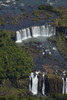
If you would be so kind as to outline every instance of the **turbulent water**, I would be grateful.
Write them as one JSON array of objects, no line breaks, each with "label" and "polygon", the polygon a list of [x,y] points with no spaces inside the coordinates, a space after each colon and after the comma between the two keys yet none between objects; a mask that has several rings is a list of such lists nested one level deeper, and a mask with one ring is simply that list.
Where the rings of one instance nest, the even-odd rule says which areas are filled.
[{"label": "turbulent water", "polygon": [[66,95],[67,93],[67,77],[66,79]]},{"label": "turbulent water", "polygon": [[[33,95],[37,95],[39,91],[39,88],[38,87],[40,83],[39,80],[38,75],[39,77],[40,72],[38,71],[39,72],[35,71],[37,72],[32,72],[29,78],[30,79],[29,86],[29,90]],[[44,95],[45,95],[45,73],[43,73],[42,78],[43,82],[42,80],[41,86],[42,84],[41,91],[42,89],[41,94]]]},{"label": "turbulent water", "polygon": [[1,7],[2,6],[7,6],[7,7],[11,5],[14,5],[18,4],[22,6],[27,5],[35,5],[47,3],[49,4],[60,5],[65,6],[67,4],[67,0],[0,0]]},{"label": "turbulent water", "polygon": [[[38,93],[38,76],[37,78],[38,75],[36,73],[35,77],[33,71],[30,76],[30,80],[29,89],[32,93],[33,95],[37,95]],[[32,84],[31,85],[31,83],[32,83]]]},{"label": "turbulent water", "polygon": [[66,75],[66,71],[64,69],[63,74],[63,78],[62,76],[63,83],[62,94],[67,94],[67,80]]},{"label": "turbulent water", "polygon": [[42,94],[45,95],[45,82],[44,77],[45,79],[45,73],[44,72],[42,76],[43,78],[42,90]]},{"label": "turbulent water", "polygon": [[62,92],[63,94],[67,94],[67,78],[62,78],[63,82],[63,88]]},{"label": "turbulent water", "polygon": [[28,28],[17,31],[16,32],[16,42],[18,43],[19,42],[23,42],[21,41],[29,38],[41,36],[44,37],[49,37],[56,34],[55,29],[55,28],[50,25],[43,25],[41,26],[35,26]]}]

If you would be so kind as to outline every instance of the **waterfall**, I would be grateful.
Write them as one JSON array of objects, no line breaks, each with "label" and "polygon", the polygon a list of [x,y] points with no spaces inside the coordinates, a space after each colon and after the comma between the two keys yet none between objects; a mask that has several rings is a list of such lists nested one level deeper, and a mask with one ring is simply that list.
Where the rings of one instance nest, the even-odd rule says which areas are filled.
[{"label": "waterfall", "polygon": [[[30,81],[29,86],[29,91],[31,91],[33,95],[37,95],[38,91],[38,80],[37,73],[34,77],[34,73],[31,73],[30,78],[29,76]],[[31,81],[32,79],[32,83],[31,85]]]},{"label": "waterfall", "polygon": [[53,31],[53,35],[56,35],[56,30],[54,26]]},{"label": "waterfall", "polygon": [[27,36],[27,38],[31,38],[31,36],[30,29],[28,28],[26,28]]},{"label": "waterfall", "polygon": [[55,33],[55,28],[50,25],[44,25],[40,26],[35,26],[28,28],[17,31],[16,32],[16,42],[23,42],[21,41],[32,37],[36,37],[40,36],[49,37],[53,35],[55,35],[56,31]]},{"label": "waterfall", "polygon": [[27,39],[27,35],[26,32],[27,34],[26,29],[22,29],[21,35],[22,37],[21,36],[22,40]]},{"label": "waterfall", "polygon": [[37,73],[32,79],[32,91],[30,91],[34,94],[32,95],[37,95],[38,91],[38,82]]},{"label": "waterfall", "polygon": [[40,27],[38,26],[34,26],[36,27],[31,27],[32,31],[32,35],[33,37],[37,37],[40,36]]},{"label": "waterfall", "polygon": [[29,77],[29,91],[31,91],[31,77]]},{"label": "waterfall", "polygon": [[67,94],[67,80],[66,75],[66,71],[64,69],[63,74],[63,78],[62,76],[63,83],[63,87],[62,92],[63,94]]},{"label": "waterfall", "polygon": [[[41,71],[36,71],[35,74],[35,76],[33,72],[31,74],[29,78],[29,90],[33,95],[37,95],[38,93],[38,84],[39,86],[38,82],[39,84],[38,76],[40,72]],[[41,91],[42,89],[42,94],[45,95],[45,73],[43,73],[42,78],[42,86]]]},{"label": "waterfall", "polygon": [[17,30],[16,35],[17,41],[15,42],[22,42],[21,37],[21,33],[18,31]]},{"label": "waterfall", "polygon": [[50,35],[49,28],[49,26],[46,26],[46,34],[44,35],[49,36]]},{"label": "waterfall", "polygon": [[62,92],[63,94],[67,94],[67,78],[62,78],[63,82],[63,87]]},{"label": "waterfall", "polygon": [[45,79],[45,75],[44,72],[42,76],[43,78],[43,83],[42,90],[42,94],[45,95],[45,81],[44,77]]},{"label": "waterfall", "polygon": [[67,77],[66,79],[66,95],[67,93]]},{"label": "waterfall", "polygon": [[29,77],[29,91],[32,91],[32,79],[34,76],[33,71]]},{"label": "waterfall", "polygon": [[63,95],[65,91],[65,87],[64,78],[62,78],[63,82],[63,86],[62,93]]},{"label": "waterfall", "polygon": [[40,27],[41,32],[41,36],[45,36],[45,30],[46,32],[45,27],[44,25]]}]

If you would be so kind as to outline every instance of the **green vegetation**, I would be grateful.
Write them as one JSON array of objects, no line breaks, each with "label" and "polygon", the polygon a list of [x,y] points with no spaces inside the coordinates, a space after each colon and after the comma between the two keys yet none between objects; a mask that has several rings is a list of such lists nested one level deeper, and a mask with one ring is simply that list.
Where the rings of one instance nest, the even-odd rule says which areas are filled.
[{"label": "green vegetation", "polygon": [[56,8],[56,10],[53,6],[49,5],[39,5],[37,9],[36,10],[32,10],[32,12],[30,13],[26,11],[25,13],[26,8],[23,8],[23,6],[20,10],[22,11],[19,15],[13,16],[8,15],[10,16],[7,15],[5,17],[1,16],[0,17],[0,24],[3,26],[7,24],[13,25],[17,25],[20,24],[20,20],[22,20],[22,21],[28,18],[33,21],[39,21],[43,22],[41,21],[50,19],[52,21],[50,22],[52,25],[59,26],[67,26],[67,9],[66,9],[62,7]]},{"label": "green vegetation", "polygon": [[30,17],[29,13],[23,13],[23,15],[24,17],[29,18]]},{"label": "green vegetation", "polygon": [[20,96],[24,97],[29,95],[28,84],[29,84],[28,79],[29,78],[22,78],[24,79],[17,80],[13,79],[11,82],[9,79],[4,79],[1,81],[0,88],[0,96],[4,96],[7,97],[12,96],[16,96],[16,97]]},{"label": "green vegetation", "polygon": [[[57,31],[57,36],[53,38],[51,37],[48,40],[55,43],[59,51],[60,51],[60,53],[62,54],[64,58],[67,60],[67,42],[66,42],[66,38],[64,37],[64,32],[62,32],[62,29],[61,32],[59,32]],[[63,30],[63,31],[65,31]]]},{"label": "green vegetation", "polygon": [[32,18],[32,21],[36,21],[45,20],[53,17],[52,14],[49,13],[44,10],[35,10],[35,12],[34,10],[32,14],[35,16]]},{"label": "green vegetation", "polygon": [[23,98],[22,96],[17,97],[15,96],[3,97],[5,96],[0,96],[0,100],[67,100],[67,95],[59,94],[54,94],[52,97],[54,98],[49,97],[45,97],[43,96],[39,97],[35,97],[29,96],[27,98]]},{"label": "green vegetation", "polygon": [[8,22],[8,24],[13,25],[19,24],[18,23],[18,18],[16,17],[8,17],[12,20]]},{"label": "green vegetation", "polygon": [[22,20],[23,19],[22,15],[18,15],[17,18],[18,19]]},{"label": "green vegetation", "polygon": [[67,9],[64,9],[61,7],[57,9],[56,10],[53,6],[49,5],[40,5],[38,6],[39,12],[40,10],[45,12],[46,11],[53,13],[54,13],[58,16],[55,18],[53,18],[51,24],[58,26],[67,26]]},{"label": "green vegetation", "polygon": [[12,39],[14,39],[15,35],[16,34],[12,31],[2,30],[0,32],[0,100],[18,100],[20,99],[16,99],[20,96],[24,97],[29,95],[28,86],[29,82],[28,79],[29,75],[31,72],[34,66],[34,63],[32,57],[28,54],[30,53],[26,53],[23,49],[22,51],[22,48],[18,47]]},{"label": "green vegetation", "polygon": [[52,97],[56,99],[54,100],[67,100],[67,94],[53,94],[53,96]]},{"label": "green vegetation", "polygon": [[66,39],[63,37],[65,36],[59,35],[56,37],[56,44],[58,48],[58,49],[63,55],[66,60],[67,58],[67,46]]},{"label": "green vegetation", "polygon": [[3,27],[5,24],[5,20],[3,16],[0,16],[0,23]]},{"label": "green vegetation", "polygon": [[40,5],[39,4],[38,9],[43,10],[53,11],[53,6],[49,5]]},{"label": "green vegetation", "polygon": [[46,19],[47,17],[48,19],[54,17],[52,15],[47,13],[46,15]]},{"label": "green vegetation", "polygon": [[38,22],[40,20],[37,18],[32,18],[32,21]]},{"label": "green vegetation", "polygon": [[33,65],[33,61],[30,55],[29,57],[29,54],[28,54],[23,50],[16,45],[11,39],[9,35],[8,35],[10,32],[3,30],[5,31],[0,31],[0,79],[9,78],[10,80],[13,79],[21,79],[21,78],[29,76],[29,75],[32,70],[34,63]]},{"label": "green vegetation", "polygon": [[61,26],[59,27],[63,26],[67,26],[67,17],[65,16],[61,16],[63,17],[59,17],[54,20],[53,20],[56,26]]},{"label": "green vegetation", "polygon": [[56,100],[54,99],[42,96],[40,97],[36,97],[28,96],[27,98],[23,98],[22,96],[17,97],[13,96],[10,96],[6,98],[7,97],[2,97],[1,95],[0,100]]},{"label": "green vegetation", "polygon": [[48,95],[52,96],[54,94],[58,93],[62,93],[62,82],[61,77],[59,77],[55,75],[56,76],[52,75],[50,75],[49,74],[47,83],[49,88],[48,89]]},{"label": "green vegetation", "polygon": [[35,10],[35,12],[34,10],[32,14],[35,16],[39,16],[45,13],[45,11],[43,10]]},{"label": "green vegetation", "polygon": [[48,19],[45,17],[39,17],[41,16],[33,18],[32,17],[32,21],[37,21],[37,22],[41,20]]},{"label": "green vegetation", "polygon": [[52,8],[54,7],[50,5],[39,5],[38,8],[40,10],[45,10],[55,13],[59,16],[63,15],[62,14],[62,11]]},{"label": "green vegetation", "polygon": [[22,11],[25,11],[25,8],[21,8]]},{"label": "green vegetation", "polygon": [[55,18],[52,20],[54,25],[61,27],[64,26],[62,27],[66,27],[67,25],[67,9],[62,9],[64,10],[61,9],[59,9],[57,10],[61,12],[61,15],[56,18]]}]

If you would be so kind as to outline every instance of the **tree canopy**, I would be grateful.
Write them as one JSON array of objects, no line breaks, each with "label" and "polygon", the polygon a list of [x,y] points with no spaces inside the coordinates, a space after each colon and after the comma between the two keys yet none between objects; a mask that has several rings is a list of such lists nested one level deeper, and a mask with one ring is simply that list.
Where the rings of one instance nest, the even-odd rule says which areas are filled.
[{"label": "tree canopy", "polygon": [[11,79],[22,79],[20,78],[29,76],[29,74],[32,70],[34,65],[33,60],[29,54],[28,54],[23,50],[19,47],[17,45],[11,38],[9,34],[9,30],[8,32],[5,30],[1,31],[0,32],[0,79],[8,78]]}]

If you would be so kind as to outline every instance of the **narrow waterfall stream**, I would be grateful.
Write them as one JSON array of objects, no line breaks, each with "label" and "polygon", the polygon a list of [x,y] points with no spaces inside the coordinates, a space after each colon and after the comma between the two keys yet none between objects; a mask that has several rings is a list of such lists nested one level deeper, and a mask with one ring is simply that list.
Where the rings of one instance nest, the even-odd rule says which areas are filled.
[{"label": "narrow waterfall stream", "polygon": [[65,92],[65,83],[64,78],[62,78],[63,82],[63,85],[62,94],[66,93]]},{"label": "narrow waterfall stream", "polygon": [[32,91],[32,77],[34,77],[33,73],[33,71],[29,77],[29,91]]},{"label": "narrow waterfall stream", "polygon": [[67,93],[67,77],[66,79],[66,95]]},{"label": "narrow waterfall stream", "polygon": [[44,72],[42,76],[43,78],[43,83],[42,90],[42,94],[45,95],[45,78],[44,80],[45,76],[45,74]]},{"label": "narrow waterfall stream", "polygon": [[67,80],[66,75],[66,71],[64,69],[63,74],[63,78],[62,76],[63,83],[62,94],[67,94]]}]

